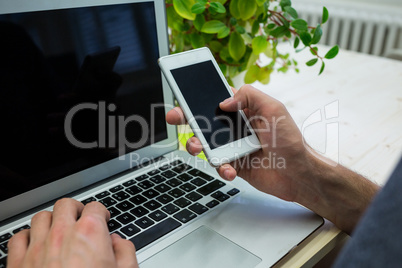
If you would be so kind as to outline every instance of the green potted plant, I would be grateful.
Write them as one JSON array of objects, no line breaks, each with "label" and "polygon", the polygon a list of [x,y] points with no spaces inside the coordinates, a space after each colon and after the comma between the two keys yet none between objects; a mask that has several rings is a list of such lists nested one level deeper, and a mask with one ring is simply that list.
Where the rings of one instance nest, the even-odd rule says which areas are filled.
[{"label": "green potted plant", "polygon": [[[176,53],[191,49],[205,46],[209,47],[213,54],[228,82],[233,86],[232,79],[240,73],[245,71],[244,82],[250,84],[256,81],[266,84],[270,82],[270,76],[273,71],[286,72],[290,69],[299,72],[297,60],[289,58],[289,54],[281,54],[277,49],[278,43],[282,41],[289,42],[297,52],[306,49],[311,51],[312,59],[305,63],[311,67],[321,61],[320,75],[325,69],[324,59],[330,59],[335,57],[339,50],[338,46],[332,47],[324,56],[320,56],[318,49],[315,45],[320,41],[322,34],[322,26],[328,19],[328,10],[323,6],[322,22],[317,25],[309,26],[305,20],[299,18],[297,11],[291,6],[291,0],[166,0],[166,9],[168,21],[171,53]],[[182,126],[179,130],[179,140],[184,147],[186,142],[193,134],[190,129]],[[265,57],[265,61],[261,61],[261,57]],[[205,159],[204,155],[200,154],[201,158]]]},{"label": "green potted plant", "polygon": [[[308,67],[321,62],[320,75],[324,70],[325,66],[324,59],[330,59],[336,56],[339,50],[338,46],[332,47],[324,56],[320,56],[318,49],[315,45],[320,41],[322,34],[322,26],[328,19],[328,10],[323,6],[322,22],[317,25],[309,26],[305,20],[299,18],[297,12],[292,6],[290,0],[166,0],[166,6],[170,36],[170,49],[172,54],[195,48],[206,46],[210,48],[219,64],[229,83],[233,85],[232,78],[245,71],[244,83],[251,83],[258,81],[264,84],[269,83],[270,75],[273,71],[286,72],[290,69],[299,72],[297,60],[289,58],[289,54],[282,54],[277,51],[277,46],[280,41],[290,42],[297,52],[306,49],[310,49],[313,58],[307,62]],[[263,61],[269,63],[263,64],[260,58],[263,54],[268,60]]]}]

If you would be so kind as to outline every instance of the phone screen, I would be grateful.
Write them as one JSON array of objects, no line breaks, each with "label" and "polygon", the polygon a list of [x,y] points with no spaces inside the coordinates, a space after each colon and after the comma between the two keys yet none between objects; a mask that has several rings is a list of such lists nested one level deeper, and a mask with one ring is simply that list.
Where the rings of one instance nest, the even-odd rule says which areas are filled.
[{"label": "phone screen", "polygon": [[229,97],[230,95],[220,76],[217,72],[211,60],[209,60],[207,61],[171,70],[173,76],[198,125],[211,149],[213,149],[245,137],[251,134],[243,118],[239,112],[228,112],[222,111],[219,107],[219,103]]}]

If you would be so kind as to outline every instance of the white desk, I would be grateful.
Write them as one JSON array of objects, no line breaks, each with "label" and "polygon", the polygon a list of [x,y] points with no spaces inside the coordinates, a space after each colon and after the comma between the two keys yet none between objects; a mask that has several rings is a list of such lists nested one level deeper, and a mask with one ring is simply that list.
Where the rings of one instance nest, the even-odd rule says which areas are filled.
[{"label": "white desk", "polygon": [[[307,50],[296,55],[301,71],[298,75],[292,70],[286,74],[278,73],[271,74],[271,82],[267,85],[255,84],[256,87],[284,103],[299,126],[314,112],[335,101],[339,103],[339,116],[326,122],[319,123],[306,129],[305,136],[307,142],[319,149],[324,149],[326,129],[326,123],[338,123],[339,131],[339,162],[381,185],[384,184],[392,171],[402,152],[402,61],[397,61],[341,50],[338,56],[334,59],[326,61],[326,69],[321,76],[317,76],[320,65],[310,68],[305,65],[306,59],[313,58]],[[326,224],[278,263],[275,267],[289,267],[312,266],[347,236],[336,228],[332,223],[326,221]]]}]

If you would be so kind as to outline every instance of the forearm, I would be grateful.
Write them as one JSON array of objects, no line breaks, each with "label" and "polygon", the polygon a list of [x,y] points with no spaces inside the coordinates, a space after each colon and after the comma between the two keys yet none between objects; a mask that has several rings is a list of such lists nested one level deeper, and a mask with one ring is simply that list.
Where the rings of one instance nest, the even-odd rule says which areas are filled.
[{"label": "forearm", "polygon": [[304,191],[299,191],[295,201],[307,207],[321,216],[331,221],[339,228],[348,233],[351,233],[368,206],[379,189],[379,186],[360,175],[346,168],[339,164],[335,166],[326,163],[309,152],[306,171],[302,176],[304,176],[303,183]]}]

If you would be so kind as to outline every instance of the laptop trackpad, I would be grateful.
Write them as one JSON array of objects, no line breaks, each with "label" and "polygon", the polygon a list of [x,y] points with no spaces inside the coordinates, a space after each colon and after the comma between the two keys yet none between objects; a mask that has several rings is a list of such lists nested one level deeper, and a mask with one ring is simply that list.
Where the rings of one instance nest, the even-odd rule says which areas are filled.
[{"label": "laptop trackpad", "polygon": [[182,268],[180,267],[205,268],[210,267],[231,268],[236,267],[249,268],[254,267],[261,262],[261,259],[214,231],[204,226],[202,226],[151,257],[140,264],[140,268],[169,267]]}]

